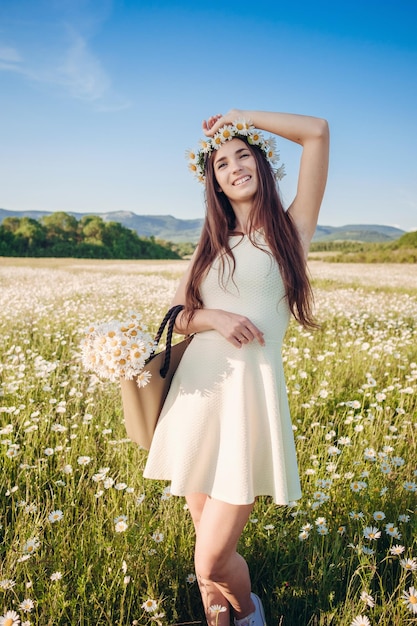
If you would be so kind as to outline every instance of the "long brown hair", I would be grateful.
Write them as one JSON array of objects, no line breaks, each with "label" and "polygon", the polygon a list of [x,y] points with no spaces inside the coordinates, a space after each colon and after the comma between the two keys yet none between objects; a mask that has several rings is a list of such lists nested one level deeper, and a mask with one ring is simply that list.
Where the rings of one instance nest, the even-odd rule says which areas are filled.
[{"label": "long brown hair", "polygon": [[[253,238],[255,229],[263,228],[265,239],[280,268],[287,296],[289,307],[296,320],[306,327],[317,328],[312,311],[313,297],[302,247],[298,233],[289,213],[284,210],[273,173],[261,150],[239,137],[245,143],[256,160],[258,177],[258,188],[255,196],[247,230],[252,243],[257,245]],[[209,156],[206,160],[205,167],[206,189],[205,195],[206,205],[206,214],[191,275],[186,290],[185,312],[191,320],[194,310],[204,306],[200,293],[200,285],[210,266],[216,258],[220,258],[224,268],[224,259],[228,257],[234,271],[235,259],[229,244],[229,236],[236,226],[236,216],[226,195],[219,190],[214,171],[213,159]]]}]

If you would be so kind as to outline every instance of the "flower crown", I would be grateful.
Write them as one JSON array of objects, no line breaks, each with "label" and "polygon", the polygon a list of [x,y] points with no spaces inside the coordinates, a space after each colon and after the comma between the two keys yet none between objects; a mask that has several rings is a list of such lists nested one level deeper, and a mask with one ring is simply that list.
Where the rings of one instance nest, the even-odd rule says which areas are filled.
[{"label": "flower crown", "polygon": [[285,176],[284,165],[277,167],[280,158],[277,150],[275,137],[270,137],[265,139],[261,131],[257,130],[249,120],[239,119],[230,124],[224,125],[212,138],[202,139],[198,150],[188,150],[185,155],[189,162],[188,166],[191,172],[195,175],[199,182],[205,183],[205,168],[206,160],[212,153],[220,148],[225,142],[235,138],[245,138],[249,144],[257,146],[261,149],[277,180],[281,180]]}]

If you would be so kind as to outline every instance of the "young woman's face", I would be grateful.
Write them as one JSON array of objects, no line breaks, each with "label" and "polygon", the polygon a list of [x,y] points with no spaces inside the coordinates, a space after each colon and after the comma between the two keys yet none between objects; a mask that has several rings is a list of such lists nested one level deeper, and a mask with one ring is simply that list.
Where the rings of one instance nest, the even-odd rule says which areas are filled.
[{"label": "young woman's face", "polygon": [[213,165],[216,180],[221,190],[228,198],[232,202],[246,202],[252,200],[257,190],[258,184],[257,168],[255,159],[245,142],[235,137],[234,139],[227,141],[217,150],[213,156]]}]

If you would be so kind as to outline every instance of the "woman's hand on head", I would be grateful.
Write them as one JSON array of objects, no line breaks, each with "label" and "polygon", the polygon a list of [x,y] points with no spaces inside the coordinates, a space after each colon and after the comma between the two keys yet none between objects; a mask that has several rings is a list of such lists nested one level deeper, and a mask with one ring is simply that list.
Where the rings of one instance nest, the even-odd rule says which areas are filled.
[{"label": "woman's hand on head", "polygon": [[265,344],[263,334],[247,317],[237,314],[222,310],[215,310],[215,314],[212,321],[214,329],[218,331],[222,336],[236,347],[240,348],[244,345],[251,343],[255,340],[262,346]]},{"label": "woman's hand on head", "polygon": [[226,115],[219,114],[212,116],[206,120],[203,121],[202,125],[204,134],[211,137],[214,136],[217,131],[225,125],[231,124],[236,120],[242,117],[243,113],[242,111],[236,109],[232,109]]}]

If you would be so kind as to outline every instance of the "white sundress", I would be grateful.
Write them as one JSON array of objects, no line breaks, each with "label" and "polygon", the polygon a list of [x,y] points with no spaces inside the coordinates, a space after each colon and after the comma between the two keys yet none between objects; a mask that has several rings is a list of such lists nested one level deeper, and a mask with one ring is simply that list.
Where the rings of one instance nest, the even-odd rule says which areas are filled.
[{"label": "white sundress", "polygon": [[257,248],[245,234],[230,237],[230,245],[236,260],[236,269],[232,280],[226,266],[226,279],[223,286],[219,280],[219,262],[214,263],[200,287],[205,308],[221,309],[245,315],[264,333],[265,346],[261,346],[256,340],[239,348],[235,347],[214,330],[197,333],[184,354],[175,375],[156,428],[144,473],[145,478],[170,480],[172,494],[180,496],[199,492],[232,504],[251,504],[258,495],[271,495],[276,504],[285,505],[301,497],[301,493],[292,426],[287,397],[281,354],[282,344],[290,316],[284,285],[277,263],[268,250],[262,234],[258,231],[256,237]]}]

